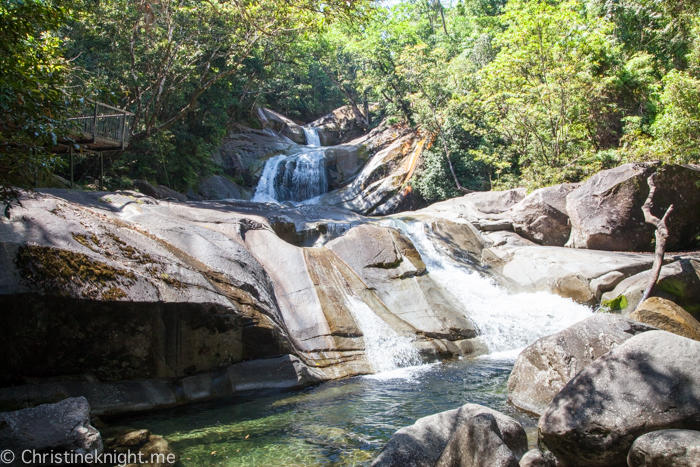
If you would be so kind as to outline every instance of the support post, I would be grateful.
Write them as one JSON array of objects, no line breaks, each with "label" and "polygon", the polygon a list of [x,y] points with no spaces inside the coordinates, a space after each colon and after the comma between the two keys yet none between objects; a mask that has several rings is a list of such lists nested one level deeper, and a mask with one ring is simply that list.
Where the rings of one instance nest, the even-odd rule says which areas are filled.
[{"label": "support post", "polygon": [[97,135],[97,128],[98,108],[98,104],[99,103],[95,102],[94,116],[93,125],[93,143],[97,142],[96,141]]},{"label": "support post", "polygon": [[74,158],[73,147],[71,144],[70,149],[70,189],[74,189]]},{"label": "support post", "polygon": [[100,152],[100,190],[104,192],[104,161],[103,154],[104,153]]}]

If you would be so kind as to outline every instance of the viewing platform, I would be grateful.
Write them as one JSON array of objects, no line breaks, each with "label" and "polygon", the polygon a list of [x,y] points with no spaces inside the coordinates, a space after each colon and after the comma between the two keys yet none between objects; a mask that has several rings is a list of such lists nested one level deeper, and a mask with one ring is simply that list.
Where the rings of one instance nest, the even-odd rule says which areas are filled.
[{"label": "viewing platform", "polygon": [[[128,146],[134,114],[105,104],[89,100],[85,100],[83,108],[76,115],[68,119],[74,126],[75,130],[70,135],[69,139],[80,145],[84,150],[96,152],[122,150]],[[68,153],[75,147],[70,141],[62,140],[54,150],[59,153]]]}]

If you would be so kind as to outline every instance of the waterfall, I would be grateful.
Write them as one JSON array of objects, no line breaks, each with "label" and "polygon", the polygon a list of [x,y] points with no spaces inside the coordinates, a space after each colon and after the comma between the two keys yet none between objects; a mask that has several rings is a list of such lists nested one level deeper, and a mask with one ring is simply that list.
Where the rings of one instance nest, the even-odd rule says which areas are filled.
[{"label": "waterfall", "polygon": [[312,146],[319,147],[321,146],[320,139],[318,132],[315,127],[303,127],[306,139],[307,146]]},{"label": "waterfall", "polygon": [[325,165],[325,154],[323,150],[318,149],[291,156],[282,155],[271,158],[267,161],[253,197],[252,201],[262,202],[304,201],[328,192],[328,182]]},{"label": "waterfall", "polygon": [[472,270],[468,270],[466,265],[457,264],[452,259],[438,251],[428,237],[426,230],[428,226],[420,222],[406,223],[399,221],[391,221],[392,225],[407,234],[420,254],[429,272],[429,276],[461,302],[468,311],[468,317],[478,329],[481,341],[485,344],[491,353],[513,359],[520,351],[538,339],[562,330],[592,314],[589,308],[553,294],[545,292],[510,294],[491,280]]},{"label": "waterfall", "polygon": [[279,167],[282,161],[286,159],[285,155],[280,155],[271,158],[267,161],[264,167],[263,172],[256,188],[254,198],[253,196],[252,201],[259,202],[273,202],[277,201],[276,197],[275,182]]},{"label": "waterfall", "polygon": [[346,300],[346,304],[353,314],[363,333],[365,345],[365,354],[375,373],[379,373],[394,370],[398,368],[422,364],[421,358],[418,350],[414,347],[410,338],[400,336],[365,303],[356,297],[348,296]]}]

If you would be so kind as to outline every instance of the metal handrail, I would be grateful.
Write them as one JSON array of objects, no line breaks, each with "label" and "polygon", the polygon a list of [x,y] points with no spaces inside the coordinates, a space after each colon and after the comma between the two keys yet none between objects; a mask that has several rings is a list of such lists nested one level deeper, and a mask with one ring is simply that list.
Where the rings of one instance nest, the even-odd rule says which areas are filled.
[{"label": "metal handrail", "polygon": [[131,125],[133,121],[134,114],[130,112],[98,102],[90,100],[85,100],[91,104],[89,114],[87,108],[83,115],[77,115],[67,119],[76,123],[76,131],[84,135],[91,135],[93,143],[99,140],[111,143],[123,149],[128,145],[131,133]]}]

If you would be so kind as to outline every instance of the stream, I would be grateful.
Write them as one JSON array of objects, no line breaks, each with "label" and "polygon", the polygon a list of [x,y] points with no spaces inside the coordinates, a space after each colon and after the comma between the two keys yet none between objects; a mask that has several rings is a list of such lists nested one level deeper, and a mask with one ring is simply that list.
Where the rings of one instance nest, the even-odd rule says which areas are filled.
[{"label": "stream", "polygon": [[[378,223],[401,230],[413,242],[435,283],[464,306],[465,312],[479,332],[479,338],[489,351],[487,356],[424,364],[410,337],[401,336],[361,301],[348,296],[348,305],[363,333],[367,358],[376,374],[327,382],[311,388],[290,392],[269,391],[257,392],[214,403],[195,405],[119,421],[127,425],[147,429],[168,439],[185,466],[280,466],[367,466],[396,431],[422,417],[458,407],[468,402],[481,404],[510,415],[523,423],[533,444],[536,419],[510,406],[507,401],[507,381],[518,353],[539,338],[555,333],[591,315],[591,310],[570,300],[544,292],[512,294],[437,248],[430,239],[429,226],[417,221],[405,222],[392,217]],[[310,144],[293,154],[276,156],[267,161],[253,201],[265,202],[304,201],[327,191],[327,179],[318,134],[305,128]]]}]

